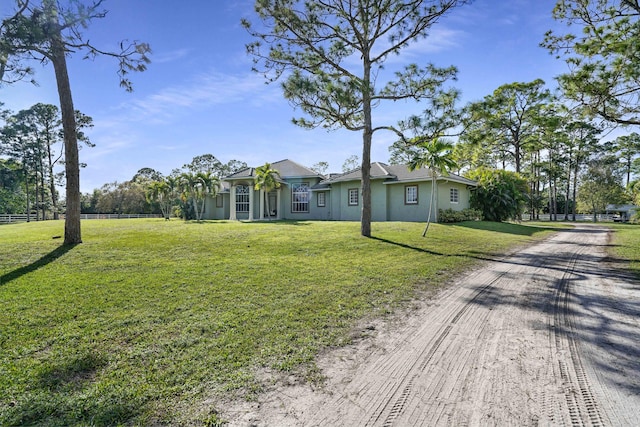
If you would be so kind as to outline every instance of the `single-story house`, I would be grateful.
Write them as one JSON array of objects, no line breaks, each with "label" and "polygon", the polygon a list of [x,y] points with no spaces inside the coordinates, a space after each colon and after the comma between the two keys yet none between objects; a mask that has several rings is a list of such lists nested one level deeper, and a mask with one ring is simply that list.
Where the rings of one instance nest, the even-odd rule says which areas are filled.
[{"label": "single-story house", "polygon": [[636,213],[640,208],[640,207],[633,205],[626,204],[624,205],[617,205],[611,204],[606,206],[606,214],[614,214],[612,219],[617,222],[626,222],[630,220]]},{"label": "single-story house", "polygon": [[[361,170],[357,169],[350,172],[325,176],[295,162],[287,159],[270,164],[280,175],[280,188],[270,191],[266,202],[264,191],[254,189],[255,168],[248,168],[223,178],[223,190],[215,197],[208,200],[205,209],[204,219],[256,220],[265,219],[316,220],[341,220],[356,221],[360,219],[362,206],[361,193]],[[376,162],[371,164],[372,221],[425,221],[428,213],[432,182],[431,173],[426,169],[409,171],[406,165],[392,165]],[[432,220],[437,221],[438,209],[464,210],[469,207],[470,192],[478,183],[457,175],[437,176],[436,196],[437,204],[433,207]]]}]

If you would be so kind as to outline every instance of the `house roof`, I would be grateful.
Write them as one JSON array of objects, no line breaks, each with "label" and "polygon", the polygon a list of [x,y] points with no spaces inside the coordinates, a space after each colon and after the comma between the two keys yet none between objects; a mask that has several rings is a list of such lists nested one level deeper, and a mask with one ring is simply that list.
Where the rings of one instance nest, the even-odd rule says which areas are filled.
[{"label": "house roof", "polygon": [[634,211],[640,209],[640,207],[633,205],[626,204],[624,205],[620,205],[610,204],[606,206],[606,210],[609,211],[627,212]]},{"label": "house roof", "polygon": [[[323,178],[325,177],[306,167],[288,159],[284,159],[270,164],[272,168],[278,171],[282,179],[293,178]],[[230,180],[253,179],[255,176],[255,168],[248,167],[222,179],[231,181]]]},{"label": "house roof", "polygon": [[[416,182],[420,181],[431,180],[432,177],[429,169],[423,168],[410,171],[406,165],[389,165],[379,162],[375,162],[371,164],[371,180],[384,180],[384,184],[390,184],[408,182]],[[333,183],[352,181],[360,181],[362,176],[360,168],[335,176],[332,176],[322,181],[312,189],[318,190],[329,187]],[[473,186],[477,186],[477,182],[468,179],[454,174],[450,174],[447,176],[437,176],[437,180],[442,181],[451,181]]]}]

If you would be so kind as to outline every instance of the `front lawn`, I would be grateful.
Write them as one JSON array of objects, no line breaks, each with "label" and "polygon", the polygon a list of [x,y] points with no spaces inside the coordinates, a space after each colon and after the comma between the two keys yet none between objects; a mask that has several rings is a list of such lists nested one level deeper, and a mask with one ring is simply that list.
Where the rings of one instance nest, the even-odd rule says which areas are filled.
[{"label": "front lawn", "polygon": [[636,224],[606,224],[615,231],[613,235],[613,251],[615,256],[630,261],[630,267],[635,273],[640,281],[640,225]]},{"label": "front lawn", "polygon": [[404,302],[438,286],[470,264],[550,234],[550,230],[525,225],[469,223],[453,225],[432,224],[427,238],[421,238],[423,223],[373,223],[373,239],[359,237],[359,222],[169,222],[155,220],[96,220],[83,222],[83,244],[70,248],[61,247],[62,221],[2,225],[0,229],[0,426],[35,425],[60,426],[81,425],[191,425],[216,424],[216,401],[221,397],[250,399],[262,389],[265,371],[290,373],[314,382],[320,380],[313,360],[319,349],[346,344],[356,323],[371,316],[384,316]]}]

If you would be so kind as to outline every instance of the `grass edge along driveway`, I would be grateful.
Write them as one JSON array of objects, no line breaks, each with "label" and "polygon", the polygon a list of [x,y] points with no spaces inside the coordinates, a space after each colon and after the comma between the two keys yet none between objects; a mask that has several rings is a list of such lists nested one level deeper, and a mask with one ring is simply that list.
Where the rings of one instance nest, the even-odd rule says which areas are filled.
[{"label": "grass edge along driveway", "polygon": [[313,360],[320,349],[349,343],[352,326],[368,316],[385,316],[404,302],[443,284],[452,275],[487,257],[499,256],[514,247],[547,236],[552,230],[528,225],[484,223],[434,224],[426,238],[421,238],[422,223],[374,223],[372,239],[360,237],[358,222],[190,222],[154,220],[83,221],[83,244],[70,248],[61,247],[58,237],[63,234],[63,222],[55,221],[0,226],[0,425],[214,425],[220,422],[215,404],[221,397],[251,399],[264,385],[256,374],[260,371],[294,374],[311,381],[321,381]]}]

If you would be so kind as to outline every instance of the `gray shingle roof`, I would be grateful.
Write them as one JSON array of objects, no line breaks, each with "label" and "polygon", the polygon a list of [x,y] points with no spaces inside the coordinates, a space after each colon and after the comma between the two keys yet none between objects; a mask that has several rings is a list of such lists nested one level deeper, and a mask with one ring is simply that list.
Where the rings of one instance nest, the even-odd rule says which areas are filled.
[{"label": "gray shingle roof", "polygon": [[[271,167],[279,172],[282,179],[291,178],[310,178],[312,177],[323,178],[325,177],[306,167],[288,159],[284,159],[273,163],[271,163]],[[237,172],[224,178],[226,180],[251,179],[255,177],[255,168],[251,167]]]},{"label": "gray shingle roof", "polygon": [[[407,165],[389,165],[379,162],[375,162],[371,164],[371,180],[385,180],[385,183],[413,182],[431,180],[431,174],[429,170],[425,168],[409,171]],[[349,181],[360,181],[362,176],[360,167],[358,169],[342,174],[325,179],[315,187],[326,187],[333,183]],[[437,180],[447,180],[473,186],[477,186],[476,182],[455,174],[450,174],[447,176],[438,176]]]}]

